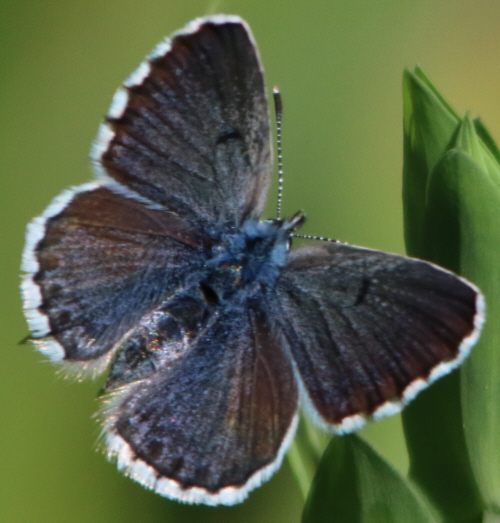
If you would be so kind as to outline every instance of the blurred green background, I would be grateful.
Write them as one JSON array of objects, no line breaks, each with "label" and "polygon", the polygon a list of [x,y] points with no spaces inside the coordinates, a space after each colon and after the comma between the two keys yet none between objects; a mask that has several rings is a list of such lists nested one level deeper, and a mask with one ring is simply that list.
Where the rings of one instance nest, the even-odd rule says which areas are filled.
[{"label": "blurred green background", "polygon": [[[240,14],[251,24],[266,70],[267,89],[278,84],[284,99],[283,147],[285,168],[284,215],[303,209],[309,217],[303,233],[328,236],[355,244],[403,253],[401,200],[402,134],[401,80],[403,67],[419,64],[458,111],[480,115],[498,141],[500,137],[500,3],[496,0],[455,1],[435,0],[410,1],[230,0],[215,2],[194,0],[90,1],[0,0],[0,175],[2,183],[0,271],[1,342],[0,383],[0,522],[189,522],[193,521],[276,522],[298,523],[303,503],[287,462],[273,480],[253,493],[245,504],[232,508],[191,507],[177,504],[149,492],[122,476],[94,448],[100,427],[90,418],[97,408],[98,383],[74,383],[56,376],[54,368],[28,345],[16,345],[27,334],[18,291],[20,259],[26,223],[45,208],[51,199],[68,185],[84,183],[91,177],[88,156],[89,145],[117,87],[161,38],[198,16],[219,12]],[[408,464],[399,416],[368,426],[361,434],[403,473]],[[270,195],[269,216],[274,216],[276,187]]]}]

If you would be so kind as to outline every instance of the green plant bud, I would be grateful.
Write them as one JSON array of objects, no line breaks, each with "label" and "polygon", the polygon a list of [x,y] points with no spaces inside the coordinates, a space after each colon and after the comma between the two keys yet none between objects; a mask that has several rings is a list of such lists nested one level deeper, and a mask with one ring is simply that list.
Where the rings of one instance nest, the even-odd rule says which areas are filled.
[{"label": "green plant bud", "polygon": [[424,393],[403,415],[403,419],[410,457],[410,475],[430,497],[448,521],[480,521],[485,507],[491,515],[500,511],[500,325],[495,321],[500,312],[500,256],[500,192],[500,154],[497,146],[481,121],[458,117],[419,69],[412,72],[406,71],[404,81],[404,112],[405,147],[404,176],[405,238],[408,254],[429,260],[456,272],[478,285],[486,296],[489,322],[485,326],[481,339],[461,369]]}]

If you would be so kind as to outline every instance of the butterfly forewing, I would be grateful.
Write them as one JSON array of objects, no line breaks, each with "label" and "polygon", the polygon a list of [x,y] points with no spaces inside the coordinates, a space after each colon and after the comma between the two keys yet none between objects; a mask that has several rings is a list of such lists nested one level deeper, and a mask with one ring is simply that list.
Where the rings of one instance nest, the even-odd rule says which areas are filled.
[{"label": "butterfly forewing", "polygon": [[262,72],[250,30],[238,18],[216,17],[201,24],[195,22],[158,48],[115,96],[108,118],[95,144],[93,157],[98,173],[103,173],[140,195],[204,226],[226,223],[239,226],[247,217],[259,217],[265,204],[271,173],[270,133]]}]

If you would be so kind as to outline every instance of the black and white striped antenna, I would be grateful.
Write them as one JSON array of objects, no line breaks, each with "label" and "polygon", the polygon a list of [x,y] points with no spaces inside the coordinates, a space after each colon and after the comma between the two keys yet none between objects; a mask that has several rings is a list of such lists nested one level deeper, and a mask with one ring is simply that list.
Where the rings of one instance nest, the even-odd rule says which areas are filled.
[{"label": "black and white striped antenna", "polygon": [[283,175],[283,167],[281,143],[281,126],[283,106],[280,92],[278,88],[274,86],[273,93],[277,132],[277,144],[278,166],[278,188],[277,211],[277,218],[281,219],[281,213],[283,189],[283,184],[284,180]]},{"label": "black and white striped antenna", "polygon": [[[284,181],[283,168],[283,163],[281,143],[281,128],[283,108],[281,94],[278,88],[274,86],[273,91],[274,106],[275,110],[277,135],[278,176],[278,187],[277,210],[277,220],[281,219],[281,213],[283,193],[283,185]],[[302,235],[291,233],[291,237],[336,243],[338,241],[332,239],[318,236]]]}]

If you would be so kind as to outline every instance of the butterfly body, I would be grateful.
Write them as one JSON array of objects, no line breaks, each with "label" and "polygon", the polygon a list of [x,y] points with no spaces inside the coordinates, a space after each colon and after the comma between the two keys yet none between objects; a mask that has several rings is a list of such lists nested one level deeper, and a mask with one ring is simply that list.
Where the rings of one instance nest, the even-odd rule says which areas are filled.
[{"label": "butterfly body", "polygon": [[297,428],[299,406],[330,432],[350,432],[368,421],[398,412],[421,390],[462,363],[479,336],[484,319],[484,297],[473,284],[427,262],[334,242],[320,242],[291,248],[291,237],[305,220],[300,212],[287,219],[261,220],[272,173],[270,134],[262,70],[250,28],[239,17],[219,15],[196,20],[158,45],[116,93],[90,153],[97,181],[64,191],[28,227],[22,267],[25,275],[21,286],[26,316],[38,350],[72,374],[93,376],[108,370],[102,415],[103,435],[109,455],[126,474],[160,494],[186,503],[237,504],[278,469]]},{"label": "butterfly body", "polygon": [[295,231],[295,220],[279,220],[253,221],[246,222],[240,231],[224,235],[203,253],[207,261],[202,265],[192,265],[184,289],[170,295],[167,290],[160,305],[151,313],[141,319],[139,328],[122,342],[111,367],[105,390],[110,391],[127,383],[142,379],[167,366],[177,359],[199,334],[225,310],[240,310],[252,303],[257,307],[265,308],[266,294],[272,293],[290,246],[291,222]]}]

